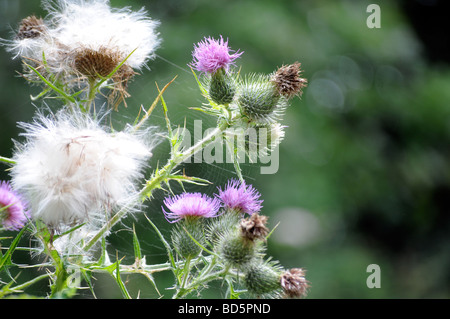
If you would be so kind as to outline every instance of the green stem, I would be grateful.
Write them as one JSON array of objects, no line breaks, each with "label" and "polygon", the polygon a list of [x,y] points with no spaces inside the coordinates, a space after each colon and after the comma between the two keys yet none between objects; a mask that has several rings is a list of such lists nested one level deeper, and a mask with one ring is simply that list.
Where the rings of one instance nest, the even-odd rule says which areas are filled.
[{"label": "green stem", "polygon": [[[210,281],[218,279],[223,278],[230,273],[230,269],[230,267],[226,267],[219,271],[211,273],[211,271],[215,265],[214,259],[208,267],[207,271],[196,279],[192,281],[189,285],[181,287],[172,298],[175,299],[181,298],[186,295],[193,290],[196,289],[201,285]],[[231,273],[232,274],[237,276],[237,273]]]},{"label": "green stem", "polygon": [[237,150],[235,148],[235,151],[233,153],[233,160],[236,173],[238,176],[239,180],[243,183],[245,183],[240,166],[239,161],[237,154]]},{"label": "green stem", "polygon": [[93,78],[89,78],[88,83],[88,93],[87,106],[86,108],[87,112],[90,112],[93,102],[94,102],[97,88],[96,85],[96,80]]},{"label": "green stem", "polygon": [[[136,265],[119,265],[119,270],[121,274],[139,274],[150,275],[158,272],[169,271],[175,268],[185,268],[187,261],[183,260],[184,261],[179,261],[174,264],[170,262],[163,263],[150,265],[143,265],[137,268]],[[115,263],[106,264],[99,266],[95,265],[93,266],[84,266],[84,270],[100,273],[109,272],[109,267]],[[198,262],[211,259],[208,257],[199,257],[191,259],[190,264],[192,266],[196,265]]]},{"label": "green stem", "polygon": [[183,277],[181,285],[181,289],[184,289],[188,280],[190,271],[190,264],[191,258],[187,258],[185,263],[183,269],[182,275]]},{"label": "green stem", "polygon": [[[159,188],[164,181],[168,180],[174,169],[181,163],[201,150],[213,141],[218,136],[224,132],[230,125],[224,120],[221,125],[212,131],[201,140],[180,154],[171,155],[172,157],[164,167],[156,172],[152,178],[148,181],[140,193],[141,200],[151,197],[152,191],[157,188]],[[109,220],[87,244],[84,248],[84,252],[92,248],[95,243],[120,220],[127,212],[125,209],[120,211]]]},{"label": "green stem", "polygon": [[33,72],[37,74],[40,79],[47,85],[56,92],[60,94],[60,96],[70,103],[76,103],[76,102],[75,98],[65,93],[64,90],[63,90],[59,88],[55,85],[47,80],[44,76],[39,73],[39,71],[30,65],[26,63],[25,64],[26,66],[30,68]]},{"label": "green stem", "polygon": [[62,267],[57,267],[55,274],[56,278],[52,287],[52,292],[50,296],[50,298],[61,298],[65,296],[65,292],[68,287],[67,281],[69,276],[66,270]]},{"label": "green stem", "polygon": [[16,161],[15,161],[11,159],[6,157],[0,156],[0,162],[3,162],[8,164],[12,164],[12,165],[16,164]]},{"label": "green stem", "polygon": [[105,233],[111,229],[126,213],[127,211],[126,209],[122,209],[117,213],[106,223],[103,226],[91,240],[84,246],[83,250],[87,252],[89,250],[90,250],[103,235]]},{"label": "green stem", "polygon": [[213,141],[215,137],[219,136],[221,134],[228,128],[228,124],[225,121],[222,125],[212,131],[206,136],[195,144],[180,154],[173,156],[164,167],[157,172],[153,178],[146,182],[146,186],[142,189],[141,194],[141,198],[144,199],[151,196],[152,191],[156,188],[160,186],[162,182],[166,180],[177,166],[201,150]]},{"label": "green stem", "polygon": [[49,277],[49,274],[47,273],[42,275],[41,275],[32,279],[31,280],[20,285],[14,287],[14,290],[22,290],[35,283],[41,280]]},{"label": "green stem", "polygon": [[44,242],[45,248],[47,254],[52,260],[52,265],[55,267],[53,284],[51,287],[52,292],[49,298],[61,298],[65,296],[68,288],[68,279],[69,275],[65,267],[64,263],[56,250],[50,242]]}]

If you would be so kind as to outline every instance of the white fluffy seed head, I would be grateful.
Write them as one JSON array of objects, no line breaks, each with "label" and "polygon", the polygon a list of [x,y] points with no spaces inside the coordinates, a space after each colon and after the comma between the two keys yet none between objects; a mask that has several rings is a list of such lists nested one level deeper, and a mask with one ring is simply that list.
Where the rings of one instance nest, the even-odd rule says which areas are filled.
[{"label": "white fluffy seed head", "polygon": [[23,19],[15,38],[11,40],[2,40],[1,44],[6,45],[8,51],[14,53],[14,58],[19,57],[23,58],[25,62],[38,67],[40,72],[47,70],[58,76],[60,80],[65,79],[66,84],[73,80],[74,74],[78,74],[74,67],[74,58],[80,50],[85,50],[107,52],[113,52],[114,57],[118,57],[117,65],[128,57],[125,63],[130,68],[139,70],[152,58],[161,41],[156,29],[160,22],[148,18],[146,10],[133,11],[127,7],[118,9],[110,7],[109,0],[42,0],[44,8],[50,13],[44,20],[33,16]]},{"label": "white fluffy seed head", "polygon": [[135,183],[141,176],[146,161],[151,155],[151,146],[143,142],[141,137],[126,131],[109,133],[88,117],[80,113],[68,115],[67,110],[57,114],[55,118],[39,116],[34,123],[29,124],[21,123],[26,141],[22,144],[18,144],[14,156],[17,163],[12,170],[12,183],[15,189],[24,195],[30,203],[33,218],[40,219],[52,228],[58,229],[62,226],[96,219],[115,209],[127,208],[132,209],[137,200],[138,192]]},{"label": "white fluffy seed head", "polygon": [[55,1],[45,0],[45,6],[50,13],[50,24],[54,26],[49,31],[50,35],[70,51],[82,48],[97,50],[101,48],[108,48],[120,52],[124,60],[130,53],[131,55],[126,62],[134,69],[140,69],[153,55],[160,42],[158,34],[155,30],[159,23],[147,17],[147,12],[143,9],[136,11],[132,11],[128,8],[114,9],[110,7],[108,0],[59,0]]}]

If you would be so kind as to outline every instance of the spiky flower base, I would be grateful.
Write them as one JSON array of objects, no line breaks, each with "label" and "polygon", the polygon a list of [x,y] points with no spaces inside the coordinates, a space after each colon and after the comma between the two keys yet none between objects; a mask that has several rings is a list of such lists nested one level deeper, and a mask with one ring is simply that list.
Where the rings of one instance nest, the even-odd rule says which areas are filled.
[{"label": "spiky flower base", "polygon": [[201,225],[202,221],[197,218],[191,219],[186,219],[182,222],[176,225],[172,232],[172,242],[173,246],[179,255],[186,259],[191,259],[196,257],[200,254],[202,250],[199,245],[205,245],[205,236]]},{"label": "spiky flower base", "polygon": [[218,105],[226,105],[232,102],[234,98],[236,91],[236,83],[233,75],[229,74],[223,69],[219,69],[217,72],[213,73],[209,79],[207,84],[209,97]]},{"label": "spiky flower base", "polygon": [[244,284],[248,291],[254,295],[259,296],[273,292],[281,288],[280,278],[281,274],[280,270],[268,264],[263,262],[251,264],[246,270],[244,280]]},{"label": "spiky flower base", "polygon": [[247,240],[240,236],[231,236],[224,239],[220,247],[219,251],[222,258],[224,259],[225,263],[233,267],[242,268],[247,264],[256,256],[255,247],[254,243]]},{"label": "spiky flower base", "polygon": [[237,103],[243,115],[247,116],[252,121],[256,123],[271,123],[277,121],[283,114],[286,107],[286,100],[279,95],[277,89],[266,75],[253,75],[246,78],[242,84],[241,84],[237,99]]}]

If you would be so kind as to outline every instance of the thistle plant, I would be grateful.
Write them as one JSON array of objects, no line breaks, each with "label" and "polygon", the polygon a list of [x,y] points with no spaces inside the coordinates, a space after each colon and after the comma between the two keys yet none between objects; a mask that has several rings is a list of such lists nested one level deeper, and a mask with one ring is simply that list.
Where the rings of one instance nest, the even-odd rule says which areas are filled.
[{"label": "thistle plant", "polygon": [[[11,177],[10,181],[0,183],[0,221],[4,230],[18,232],[11,241],[1,236],[0,270],[10,276],[9,268],[38,267],[47,269],[44,274],[22,284],[16,284],[15,277],[8,283],[1,283],[0,296],[19,293],[37,281],[49,280],[49,298],[71,298],[85,282],[95,296],[92,274],[101,272],[112,275],[125,299],[131,296],[120,274],[139,274],[147,278],[160,293],[153,278],[161,271],[173,272],[174,284],[169,290],[174,298],[190,297],[213,281],[222,281],[226,298],[253,297],[301,298],[305,296],[309,285],[302,268],[287,270],[266,254],[266,245],[272,232],[267,225],[268,217],[262,214],[263,201],[259,192],[245,181],[239,163],[239,148],[229,137],[243,137],[246,156],[254,158],[272,152],[283,139],[285,132],[281,120],[291,98],[301,95],[307,81],[301,77],[300,63],[283,66],[270,75],[252,74],[242,76],[235,63],[244,52],[231,50],[227,40],[207,37],[195,45],[189,67],[205,103],[191,111],[205,113],[217,119],[215,128],[192,146],[183,146],[186,128],[178,129],[170,122],[169,108],[162,96],[173,87],[173,79],[161,89],[148,109],[135,108],[136,118],[119,130],[101,123],[126,102],[128,82],[152,60],[161,40],[156,28],[160,23],[148,17],[144,9],[133,13],[129,8],[113,9],[107,0],[42,0],[49,13],[45,18],[31,16],[21,20],[14,39],[1,42],[14,57],[22,59],[24,79],[40,86],[43,92],[32,98],[37,107],[33,122],[17,124],[23,130],[22,141],[16,141],[12,158],[0,157]],[[218,185],[216,194],[186,192],[173,194],[171,183],[204,185],[216,183],[199,176],[188,176],[180,171],[180,164],[218,139],[223,139],[232,151],[236,177],[231,177],[226,185]],[[133,229],[134,264],[126,264],[121,260],[112,261],[107,249],[111,229],[127,216],[142,214],[157,234],[167,253],[167,263],[148,265],[139,244],[139,234]],[[155,200],[155,190],[164,191],[166,196],[160,211],[171,227],[170,240],[162,232],[146,211],[145,202]],[[43,255],[45,262],[37,265],[20,265],[13,262],[20,238],[27,235],[32,238],[31,247],[23,248],[35,255]],[[155,146],[165,141],[170,144],[167,163],[154,167],[149,166]],[[151,113],[159,104],[163,108],[166,133],[151,123]],[[256,129],[256,140],[246,133]]]}]

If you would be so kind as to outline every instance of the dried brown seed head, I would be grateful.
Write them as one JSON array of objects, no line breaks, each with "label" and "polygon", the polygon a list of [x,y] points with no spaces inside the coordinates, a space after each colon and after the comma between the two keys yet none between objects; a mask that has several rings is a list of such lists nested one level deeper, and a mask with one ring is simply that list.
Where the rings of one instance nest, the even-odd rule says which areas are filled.
[{"label": "dried brown seed head", "polygon": [[77,50],[73,53],[73,57],[74,69],[83,75],[92,78],[105,77],[109,75],[119,64],[122,60],[122,54],[116,51],[106,48],[101,47],[100,49],[96,50],[91,49],[87,48],[82,48]]},{"label": "dried brown seed head", "polygon": [[281,275],[281,284],[286,298],[300,298],[306,296],[307,290],[310,286],[309,282],[305,279],[305,270],[301,268],[293,268]]},{"label": "dried brown seed head", "polygon": [[37,17],[33,15],[26,18],[21,21],[17,35],[17,38],[21,40],[26,39],[36,38],[40,36],[45,33],[47,28],[42,18],[37,18]]},{"label": "dried brown seed head", "polygon": [[278,69],[272,77],[272,80],[275,85],[277,89],[279,94],[284,96],[289,99],[295,96],[302,96],[302,90],[307,84],[307,80],[300,77],[301,73],[301,63],[295,62],[294,64],[283,66]]},{"label": "dried brown seed head", "polygon": [[249,218],[242,219],[240,223],[241,231],[242,236],[252,241],[258,239],[265,240],[265,239],[269,232],[269,230],[266,226],[268,217],[260,215],[254,212]]},{"label": "dried brown seed head", "polygon": [[[72,53],[73,69],[81,75],[95,80],[109,76],[123,61],[125,59],[124,55],[117,50],[105,47],[100,47],[97,51],[89,48],[82,48],[77,50]],[[137,73],[125,62],[112,74],[111,78],[113,86],[112,90],[108,97],[109,105],[116,110],[118,109],[118,105],[123,101],[126,107],[125,98],[129,97],[127,90],[128,83]]]}]

